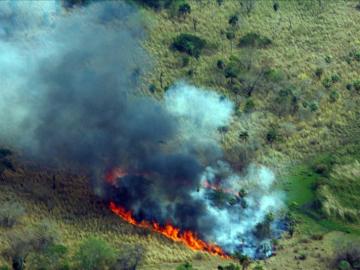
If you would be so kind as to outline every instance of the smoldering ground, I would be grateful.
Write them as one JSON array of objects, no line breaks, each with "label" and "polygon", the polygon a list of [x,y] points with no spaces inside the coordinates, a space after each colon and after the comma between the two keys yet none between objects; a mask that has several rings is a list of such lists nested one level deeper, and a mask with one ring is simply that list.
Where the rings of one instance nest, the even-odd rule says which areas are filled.
[{"label": "smoldering ground", "polygon": [[[200,188],[205,168],[223,157],[217,129],[230,124],[233,111],[233,103],[212,91],[196,88],[181,81],[169,89],[161,102],[142,95],[138,92],[140,80],[143,74],[151,71],[151,59],[141,45],[146,35],[141,17],[135,7],[120,1],[94,3],[85,7],[66,10],[56,1],[1,1],[0,6],[0,79],[1,83],[0,100],[1,142],[20,150],[26,158],[31,158],[37,162],[87,171],[91,177],[96,192],[103,197],[109,196],[133,212],[138,219],[154,219],[162,223],[169,221],[182,228],[195,230],[208,240],[215,241],[222,240],[217,233],[220,224],[230,226],[232,222],[222,223],[218,216],[211,214],[211,207],[207,199],[193,193]],[[103,191],[103,176],[106,170],[119,165],[130,173],[117,182],[116,188],[109,192]],[[262,210],[255,222],[260,222],[275,203]],[[251,235],[251,230],[245,230],[247,234]],[[249,226],[255,226],[253,221]]]}]

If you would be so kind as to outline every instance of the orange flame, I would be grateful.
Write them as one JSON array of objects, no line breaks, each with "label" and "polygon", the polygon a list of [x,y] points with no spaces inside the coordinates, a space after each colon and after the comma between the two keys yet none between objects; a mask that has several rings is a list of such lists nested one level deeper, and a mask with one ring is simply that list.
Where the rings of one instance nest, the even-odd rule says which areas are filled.
[{"label": "orange flame", "polygon": [[121,206],[117,206],[114,202],[110,202],[109,206],[113,213],[120,217],[124,220],[131,224],[135,225],[142,228],[147,228],[159,233],[171,239],[176,242],[179,242],[184,244],[188,247],[193,250],[201,251],[205,251],[213,255],[218,255],[224,258],[230,258],[218,245],[208,243],[198,238],[194,232],[188,230],[181,232],[181,230],[175,227],[170,224],[163,226],[155,222],[144,221],[138,222],[132,215],[131,211],[128,211]]}]

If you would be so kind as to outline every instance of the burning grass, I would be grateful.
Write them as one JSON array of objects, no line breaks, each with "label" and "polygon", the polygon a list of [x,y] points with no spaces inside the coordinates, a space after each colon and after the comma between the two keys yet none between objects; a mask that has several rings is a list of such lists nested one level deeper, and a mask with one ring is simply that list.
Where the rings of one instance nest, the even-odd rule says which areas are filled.
[{"label": "burning grass", "polygon": [[138,222],[132,215],[131,211],[128,211],[122,207],[118,206],[113,202],[110,202],[109,206],[112,211],[118,216],[127,222],[138,227],[152,230],[159,233],[172,240],[176,242],[180,242],[189,248],[195,251],[205,251],[213,255],[218,255],[224,258],[229,258],[229,256],[218,246],[214,244],[210,244],[198,238],[194,232],[190,231],[182,231],[170,224],[166,224],[164,227],[155,222],[142,221]]}]

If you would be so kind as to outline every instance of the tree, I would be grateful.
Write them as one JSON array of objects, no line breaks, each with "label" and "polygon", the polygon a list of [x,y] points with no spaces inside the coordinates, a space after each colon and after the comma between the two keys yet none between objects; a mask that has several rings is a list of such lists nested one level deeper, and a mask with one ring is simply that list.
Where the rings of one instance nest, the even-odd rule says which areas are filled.
[{"label": "tree", "polygon": [[18,232],[11,232],[7,235],[10,245],[5,251],[5,256],[9,257],[12,262],[12,266],[14,270],[23,270],[25,263],[26,259],[31,252],[41,252],[45,250],[55,243],[58,239],[58,235],[55,226],[47,221],[40,222],[41,223],[31,226],[25,228],[25,230]]},{"label": "tree", "polygon": [[229,19],[228,23],[233,27],[233,28],[237,26],[239,19],[237,15],[232,15]]},{"label": "tree", "polygon": [[78,250],[75,255],[74,259],[75,263],[78,268],[76,269],[89,270],[105,269],[111,266],[115,264],[116,258],[116,254],[114,249],[108,245],[108,243],[103,240],[94,237],[90,237],[81,243]]},{"label": "tree", "polygon": [[184,52],[188,54],[197,58],[200,56],[201,52],[205,47],[206,45],[206,41],[194,35],[190,34],[182,33],[176,37],[172,45],[173,48],[181,52]]},{"label": "tree", "polygon": [[249,16],[252,11],[254,10],[256,2],[255,0],[240,0],[240,4],[242,8],[248,16]]},{"label": "tree", "polygon": [[274,2],[273,7],[273,8],[276,13],[278,11],[280,7],[279,2]]},{"label": "tree", "polygon": [[233,45],[233,41],[235,38],[235,32],[233,31],[230,31],[226,32],[226,37],[230,42],[231,49],[231,53],[232,53]]},{"label": "tree", "polygon": [[249,268],[247,267],[249,267],[251,263],[251,259],[246,255],[243,255],[243,254],[239,252],[235,252],[234,255],[235,258],[238,259],[239,263],[242,265],[242,269],[245,270]]},{"label": "tree", "polygon": [[67,248],[63,245],[59,244],[53,244],[41,252],[31,253],[27,260],[27,264],[29,269],[44,270],[66,270],[70,268],[69,264],[66,259],[67,252],[68,252]]},{"label": "tree", "polygon": [[189,14],[191,13],[191,6],[187,3],[183,3],[185,4],[181,4],[178,9],[178,13],[179,15],[184,17]]},{"label": "tree", "polygon": [[225,77],[230,79],[230,83],[232,84],[234,83],[234,79],[237,78],[238,74],[239,74],[240,70],[236,64],[237,63],[230,62],[226,67],[224,70],[224,73]]}]

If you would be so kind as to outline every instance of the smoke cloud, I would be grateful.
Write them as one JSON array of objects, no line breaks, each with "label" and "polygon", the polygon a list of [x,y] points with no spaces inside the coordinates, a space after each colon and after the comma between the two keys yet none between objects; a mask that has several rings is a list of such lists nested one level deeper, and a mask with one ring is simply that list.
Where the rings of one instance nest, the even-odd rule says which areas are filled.
[{"label": "smoke cloud", "polygon": [[[151,69],[151,60],[142,47],[145,36],[142,20],[135,7],[122,2],[108,2],[94,3],[84,8],[78,8],[67,11],[56,1],[1,1],[0,6],[0,100],[1,142],[19,149],[28,157],[49,164],[84,170],[89,173],[96,192],[105,199],[111,199],[131,210],[136,218],[155,220],[162,224],[170,221],[181,228],[194,230],[204,239],[218,243],[229,251],[241,250],[253,257],[261,242],[253,231],[257,224],[262,223],[268,213],[277,211],[281,208],[280,196],[271,190],[274,176],[268,168],[256,166],[250,167],[246,176],[238,176],[222,159],[222,151],[219,142],[219,129],[231,123],[234,106],[231,101],[210,90],[195,87],[181,81],[169,89],[161,102],[138,93],[140,77]],[[119,166],[128,173],[110,187],[104,184],[103,176],[107,170]],[[225,204],[219,205],[213,197],[226,194]],[[248,192],[244,198],[240,198],[237,192],[244,188]]]}]

